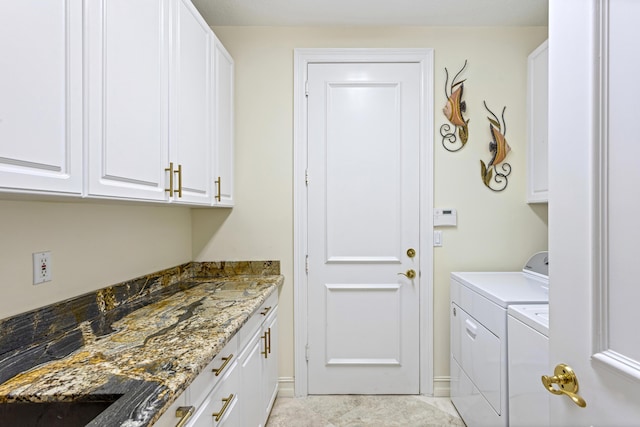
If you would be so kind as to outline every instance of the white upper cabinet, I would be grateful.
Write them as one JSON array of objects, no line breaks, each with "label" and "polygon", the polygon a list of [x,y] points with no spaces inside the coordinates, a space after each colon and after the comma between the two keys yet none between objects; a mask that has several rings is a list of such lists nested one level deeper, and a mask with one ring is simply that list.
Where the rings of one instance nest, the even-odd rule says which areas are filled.
[{"label": "white upper cabinet", "polygon": [[213,53],[214,83],[214,142],[213,171],[215,184],[214,193],[214,204],[218,206],[233,206],[234,202],[234,82],[234,61],[222,44],[214,35]]},{"label": "white upper cabinet", "polygon": [[183,203],[211,205],[213,201],[213,183],[211,172],[211,153],[213,144],[212,129],[213,118],[212,109],[212,89],[211,50],[214,34],[189,0],[174,0],[175,10],[173,14],[174,24],[173,42],[174,52],[171,86],[171,102],[170,157],[176,169],[180,169],[177,183],[174,179],[174,187],[178,191],[173,200]]},{"label": "white upper cabinet", "polygon": [[190,0],[25,0],[0,4],[0,177],[0,192],[44,194],[65,194],[86,197],[208,206],[233,204],[233,61]]},{"label": "white upper cabinet", "polygon": [[52,0],[44,2],[38,0],[0,1],[0,131],[0,191],[42,194],[57,194],[80,195],[82,190],[82,2],[78,0]]},{"label": "white upper cabinet", "polygon": [[87,43],[86,58],[88,78],[88,195],[143,200],[166,200],[165,182],[170,174],[164,170],[169,167],[168,154],[168,71],[169,64],[168,11],[168,0],[93,0],[86,3],[87,13]]},{"label": "white upper cabinet", "polygon": [[527,199],[528,203],[546,203],[548,199],[548,41],[545,41],[528,56],[528,89],[527,93],[528,115],[528,170]]}]

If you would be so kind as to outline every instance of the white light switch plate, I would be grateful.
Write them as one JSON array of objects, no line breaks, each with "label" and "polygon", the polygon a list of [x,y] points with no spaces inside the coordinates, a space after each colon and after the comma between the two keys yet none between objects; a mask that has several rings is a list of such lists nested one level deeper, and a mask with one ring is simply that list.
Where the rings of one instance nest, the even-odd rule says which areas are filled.
[{"label": "white light switch plate", "polygon": [[442,231],[440,230],[434,230],[434,247],[441,247],[442,245]]}]

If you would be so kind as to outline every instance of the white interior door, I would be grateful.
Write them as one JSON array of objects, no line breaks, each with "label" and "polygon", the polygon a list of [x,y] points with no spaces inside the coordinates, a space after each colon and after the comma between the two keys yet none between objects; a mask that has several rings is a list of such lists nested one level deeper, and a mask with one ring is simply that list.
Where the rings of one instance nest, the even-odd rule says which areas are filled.
[{"label": "white interior door", "polygon": [[[420,160],[421,65],[416,63],[323,63],[308,66],[308,386],[309,394],[417,394],[419,390],[419,340]],[[407,253],[410,248],[417,253],[413,256]]]},{"label": "white interior door", "polygon": [[549,376],[556,364],[565,363],[573,368],[579,381],[578,393],[587,403],[583,409],[566,396],[550,396],[550,420],[552,425],[592,425],[611,426],[640,425],[640,341],[636,332],[640,322],[638,272],[640,229],[636,222],[640,215],[640,146],[636,124],[636,102],[640,93],[640,60],[638,54],[640,3],[631,0],[550,1],[550,78],[549,147],[550,151],[549,248],[552,261],[550,267],[550,361]]}]

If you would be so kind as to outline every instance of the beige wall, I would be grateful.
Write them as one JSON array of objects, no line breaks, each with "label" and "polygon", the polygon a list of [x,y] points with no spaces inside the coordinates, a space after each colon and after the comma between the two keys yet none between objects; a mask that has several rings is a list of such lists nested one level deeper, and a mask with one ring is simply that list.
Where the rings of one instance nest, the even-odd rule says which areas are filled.
[{"label": "beige wall", "polygon": [[[191,218],[189,208],[175,207],[144,206],[89,202],[67,203],[0,200],[0,264],[2,295],[0,299],[0,318],[10,316],[142,275],[180,264],[191,260]],[[51,251],[53,280],[36,286],[32,285],[32,252]]]},{"label": "beige wall", "polygon": [[[530,253],[547,248],[547,206],[530,206],[525,203],[526,152],[525,147],[526,54],[546,38],[546,28],[308,28],[222,27],[214,29],[236,61],[236,205],[234,209],[196,209],[111,203],[65,203],[0,200],[0,268],[4,293],[0,303],[0,318],[5,317],[191,260],[213,260],[280,259],[286,280],[281,293],[280,318],[280,377],[293,377],[293,49],[320,47],[430,47],[435,49],[435,130],[446,121],[440,112],[444,102],[444,66],[455,72],[467,58],[465,95],[470,121],[469,145],[457,153],[447,153],[435,134],[435,206],[458,208],[458,228],[444,229],[444,247],[435,249],[434,272],[434,373],[437,379],[448,377],[448,272],[458,270],[519,270]],[[513,150],[507,158],[514,168],[507,191],[493,194],[480,181],[479,160],[490,160],[488,125],[482,103],[484,99],[497,111],[506,104],[507,138]],[[52,250],[54,280],[47,284],[32,286],[32,252]]]},{"label": "beige wall", "polygon": [[[236,60],[236,183],[237,205],[233,210],[192,210],[193,255],[196,260],[280,259],[286,280],[281,293],[280,318],[280,377],[293,377],[293,105],[293,48],[347,47],[370,48],[393,47],[427,47],[435,49],[435,195],[434,206],[458,208],[458,227],[444,229],[444,247],[435,248],[434,273],[434,374],[437,380],[448,377],[449,325],[448,318],[449,272],[459,270],[519,270],[530,254],[547,248],[547,206],[528,206],[525,201],[526,153],[526,56],[546,38],[547,28],[478,28],[418,27],[390,28],[217,27],[213,29]],[[444,67],[455,73],[466,59],[470,62],[463,76],[466,80],[465,94],[470,122],[469,144],[459,153],[448,153],[441,147],[437,129],[446,121],[440,110],[444,104]],[[493,194],[481,183],[479,160],[490,161],[488,123],[482,103],[484,99],[497,113],[506,105],[507,138],[513,150],[507,159],[513,168],[507,191]]]}]

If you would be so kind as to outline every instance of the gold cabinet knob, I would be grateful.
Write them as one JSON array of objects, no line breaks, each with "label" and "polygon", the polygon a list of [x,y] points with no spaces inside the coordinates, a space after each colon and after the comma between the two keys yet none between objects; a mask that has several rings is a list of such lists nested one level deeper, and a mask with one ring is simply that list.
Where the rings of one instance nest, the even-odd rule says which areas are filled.
[{"label": "gold cabinet knob", "polygon": [[412,269],[409,270],[408,269],[406,273],[398,273],[398,275],[402,275],[410,279],[414,279],[416,276],[416,272]]},{"label": "gold cabinet knob", "polygon": [[[543,384],[548,391],[553,394],[560,395],[564,394],[571,398],[574,403],[582,408],[586,407],[586,401],[580,396],[577,393],[579,389],[578,381],[574,371],[571,367],[565,364],[560,364],[555,367],[553,376],[549,376],[543,375],[541,378]],[[560,387],[556,389],[552,384],[556,384]]]}]

